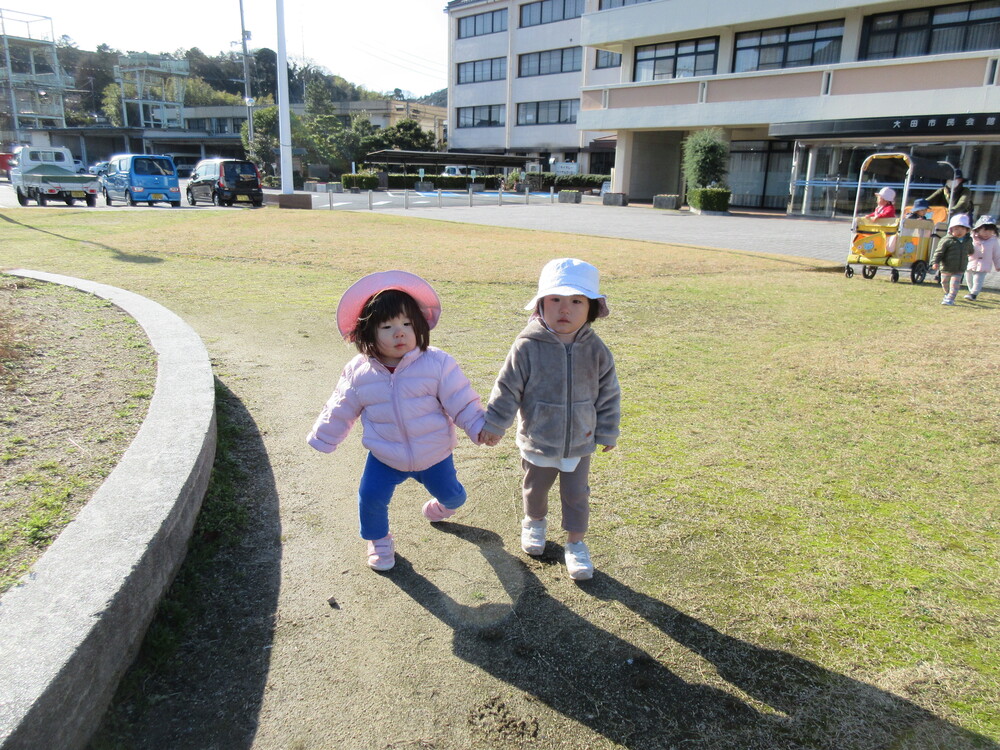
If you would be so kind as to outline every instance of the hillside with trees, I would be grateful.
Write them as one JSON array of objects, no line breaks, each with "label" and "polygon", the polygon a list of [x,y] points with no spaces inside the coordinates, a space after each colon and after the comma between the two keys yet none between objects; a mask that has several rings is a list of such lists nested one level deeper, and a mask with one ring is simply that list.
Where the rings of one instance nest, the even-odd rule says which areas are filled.
[{"label": "hillside with trees", "polygon": [[[305,117],[292,116],[292,140],[294,146],[305,150],[307,162],[327,164],[334,173],[349,170],[351,164],[372,151],[390,148],[433,150],[442,144],[436,144],[432,133],[421,130],[415,120],[403,120],[393,127],[381,129],[374,125],[364,111],[353,115],[348,123],[333,114],[334,103],[406,98],[403,91],[377,92],[352,83],[311,62],[288,61],[289,103],[305,105]],[[70,37],[63,36],[57,44],[60,66],[74,78],[77,94],[66,99],[67,125],[89,125],[104,121],[114,125],[121,125],[121,91],[113,73],[120,54],[129,54],[103,44],[94,51],[80,50]],[[169,53],[160,53],[161,57],[189,62],[189,76],[185,82],[184,101],[186,106],[241,105],[244,100],[242,53],[232,52],[209,56],[196,47]],[[246,124],[243,130],[244,148],[249,155],[271,154],[278,142],[277,91],[277,55],[272,49],[260,48],[250,52],[248,64],[251,91],[260,109],[254,110],[255,136],[253,144],[249,142]],[[443,106],[447,104],[447,90],[443,89],[415,100],[419,103]],[[266,170],[269,166],[266,159],[257,159]]]}]

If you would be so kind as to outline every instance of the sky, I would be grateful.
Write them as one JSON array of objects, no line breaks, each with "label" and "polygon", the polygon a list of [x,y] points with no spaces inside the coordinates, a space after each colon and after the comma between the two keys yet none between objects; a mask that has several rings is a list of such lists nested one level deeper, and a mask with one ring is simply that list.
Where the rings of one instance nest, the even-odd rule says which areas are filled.
[{"label": "sky", "polygon": [[[298,64],[305,60],[368,89],[384,92],[399,88],[419,97],[447,87],[447,15],[444,11],[447,0],[283,0],[287,56]],[[42,0],[0,0],[8,35],[17,33],[9,12],[50,16],[55,37],[69,36],[80,49],[94,50],[101,42],[123,51],[168,52],[196,47],[209,56],[240,49],[240,0],[171,0],[164,4],[143,5],[123,0]],[[263,47],[278,50],[276,0],[243,0],[246,29],[251,33],[248,49]],[[32,24],[32,37],[49,38],[48,24]]]}]

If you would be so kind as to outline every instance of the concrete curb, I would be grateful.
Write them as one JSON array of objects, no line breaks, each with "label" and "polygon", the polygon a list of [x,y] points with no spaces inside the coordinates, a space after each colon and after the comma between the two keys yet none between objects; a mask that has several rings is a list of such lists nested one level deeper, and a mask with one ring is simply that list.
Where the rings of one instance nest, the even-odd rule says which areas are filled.
[{"label": "concrete curb", "polygon": [[0,599],[0,749],[82,748],[98,725],[124,672],[133,659],[162,597],[183,560],[193,525],[206,491],[216,448],[214,381],[206,349],[197,334],[175,314],[146,298],[114,287],[42,272],[15,270],[6,273],[74,287],[113,302],[135,318],[144,329],[159,357],[156,387],[145,421],[119,463],[88,503],[39,560],[24,581]]}]

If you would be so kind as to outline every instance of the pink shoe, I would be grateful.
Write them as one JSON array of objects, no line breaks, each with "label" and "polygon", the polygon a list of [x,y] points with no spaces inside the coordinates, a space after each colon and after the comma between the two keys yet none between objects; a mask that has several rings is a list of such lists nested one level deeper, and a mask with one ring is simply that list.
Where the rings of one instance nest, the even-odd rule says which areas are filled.
[{"label": "pink shoe", "polygon": [[440,522],[454,515],[457,511],[445,507],[441,503],[436,500],[431,500],[424,504],[422,511],[423,515],[432,523]]},{"label": "pink shoe", "polygon": [[367,542],[368,565],[374,570],[379,571],[386,571],[392,568],[395,563],[394,548],[394,541],[391,533],[381,539]]}]

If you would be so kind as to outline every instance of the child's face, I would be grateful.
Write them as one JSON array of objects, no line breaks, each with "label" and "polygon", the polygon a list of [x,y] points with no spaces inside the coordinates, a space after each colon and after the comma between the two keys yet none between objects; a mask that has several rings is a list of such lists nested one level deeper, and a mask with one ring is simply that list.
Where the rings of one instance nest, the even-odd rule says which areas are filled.
[{"label": "child's face", "polygon": [[561,296],[552,295],[542,298],[542,318],[551,330],[560,335],[569,336],[575,334],[587,321],[590,303],[588,298],[583,295]]},{"label": "child's face", "polygon": [[984,225],[974,230],[974,236],[981,241],[989,239],[996,235],[996,230],[989,226]]},{"label": "child's face", "polygon": [[393,366],[401,360],[404,355],[416,348],[416,335],[408,317],[399,315],[378,325],[376,341],[379,358],[383,363]]},{"label": "child's face", "polygon": [[968,233],[968,229],[966,227],[959,225],[950,228],[949,233],[953,236],[957,238],[962,238]]}]

